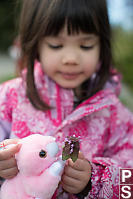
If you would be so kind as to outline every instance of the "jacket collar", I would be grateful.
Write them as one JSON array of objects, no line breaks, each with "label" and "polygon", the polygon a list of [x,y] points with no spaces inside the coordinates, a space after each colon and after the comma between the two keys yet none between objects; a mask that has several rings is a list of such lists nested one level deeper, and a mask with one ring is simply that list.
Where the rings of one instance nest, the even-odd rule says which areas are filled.
[{"label": "jacket collar", "polygon": [[[39,62],[35,62],[35,81],[37,88],[41,94],[46,103],[47,103],[51,106],[56,108],[51,111],[48,111],[50,116],[50,114],[51,114],[51,119],[55,122],[58,127],[57,131],[58,130],[62,128],[67,124],[69,123],[70,124],[84,117],[100,110],[108,107],[116,103],[118,100],[113,89],[111,88],[106,88],[98,92],[90,98],[81,103],[75,110],[73,110],[74,94],[72,89],[65,89],[56,84],[56,83],[45,74]],[[50,113],[50,112],[52,112],[54,113]]]}]

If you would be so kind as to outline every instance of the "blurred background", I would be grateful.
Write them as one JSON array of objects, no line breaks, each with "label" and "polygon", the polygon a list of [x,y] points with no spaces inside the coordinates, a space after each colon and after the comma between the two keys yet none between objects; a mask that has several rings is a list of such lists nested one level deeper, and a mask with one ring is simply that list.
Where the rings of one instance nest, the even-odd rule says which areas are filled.
[{"label": "blurred background", "polygon": [[[113,32],[113,51],[115,63],[116,68],[121,72],[123,77],[122,82],[123,86],[122,93],[120,97],[123,103],[133,111],[133,0],[108,0],[108,6],[110,21],[112,26]],[[0,83],[7,80],[15,77],[17,72],[17,66],[19,63],[19,59],[18,59],[20,52],[19,44],[17,39],[18,31],[18,25],[20,9],[20,0],[0,0]]]}]

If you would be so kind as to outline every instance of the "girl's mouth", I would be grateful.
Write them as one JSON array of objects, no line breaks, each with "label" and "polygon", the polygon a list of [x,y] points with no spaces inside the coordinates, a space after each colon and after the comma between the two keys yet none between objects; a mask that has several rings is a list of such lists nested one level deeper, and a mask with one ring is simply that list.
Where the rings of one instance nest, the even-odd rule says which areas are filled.
[{"label": "girl's mouth", "polygon": [[82,73],[67,73],[61,72],[61,76],[62,75],[64,79],[71,80],[75,79]]}]

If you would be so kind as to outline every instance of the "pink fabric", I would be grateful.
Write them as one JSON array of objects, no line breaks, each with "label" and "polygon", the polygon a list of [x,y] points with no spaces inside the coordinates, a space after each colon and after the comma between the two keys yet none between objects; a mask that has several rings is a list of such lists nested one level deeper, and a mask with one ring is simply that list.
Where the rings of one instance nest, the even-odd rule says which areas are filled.
[{"label": "pink fabric", "polygon": [[[33,134],[20,140],[22,145],[20,150],[15,156],[17,163],[19,171],[18,175],[11,179],[5,181],[1,187],[0,196],[1,199],[35,199],[35,197],[37,197],[43,199],[50,199],[53,195],[58,186],[59,181],[60,182],[61,178],[61,174],[63,170],[64,166],[63,160],[62,163],[60,159],[58,156],[58,147],[55,142],[55,139],[51,136],[45,136],[38,134]],[[40,158],[39,153],[42,149],[47,152],[46,157],[44,158]],[[53,148],[51,148],[51,144],[55,144],[54,145]]]},{"label": "pink fabric", "polygon": [[[133,167],[133,116],[120,102],[116,96],[112,88],[107,88],[97,93],[92,97],[85,101],[74,110],[73,109],[73,91],[68,89],[63,89],[56,84],[43,73],[39,64],[36,64],[35,74],[36,84],[43,99],[50,105],[55,108],[46,112],[39,111],[34,108],[26,97],[25,94],[25,84],[23,79],[19,78],[9,81],[0,86],[0,121],[4,121],[11,124],[10,137],[15,137],[22,138],[34,133],[38,133],[44,135],[53,135],[57,140],[61,149],[65,138],[67,136],[73,135],[80,136],[81,140],[81,150],[89,161],[91,161],[92,167],[92,190],[88,193],[87,199],[94,198],[114,199],[118,198],[119,192],[118,182],[119,178],[119,167]],[[76,198],[65,193],[59,197],[62,199],[69,198]],[[57,194],[60,194],[62,190],[61,185],[57,191]]]}]

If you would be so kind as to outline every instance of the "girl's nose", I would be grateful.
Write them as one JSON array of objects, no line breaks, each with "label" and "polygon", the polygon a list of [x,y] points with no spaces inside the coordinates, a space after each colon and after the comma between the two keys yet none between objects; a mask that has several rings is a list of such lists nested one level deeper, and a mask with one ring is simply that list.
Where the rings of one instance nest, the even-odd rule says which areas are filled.
[{"label": "girl's nose", "polygon": [[67,52],[69,53],[64,53],[64,55],[62,59],[62,63],[66,65],[78,65],[79,60],[78,62],[78,60],[79,58],[76,52]]}]

